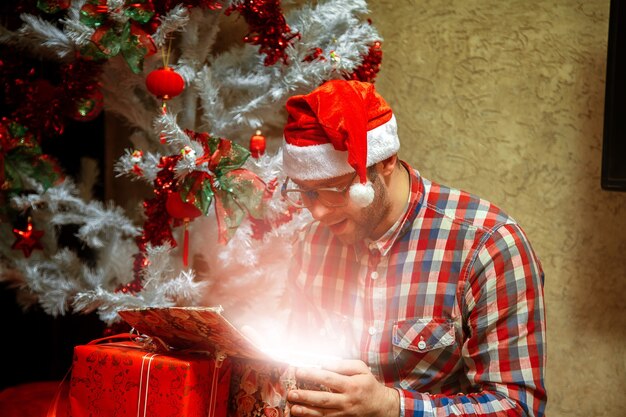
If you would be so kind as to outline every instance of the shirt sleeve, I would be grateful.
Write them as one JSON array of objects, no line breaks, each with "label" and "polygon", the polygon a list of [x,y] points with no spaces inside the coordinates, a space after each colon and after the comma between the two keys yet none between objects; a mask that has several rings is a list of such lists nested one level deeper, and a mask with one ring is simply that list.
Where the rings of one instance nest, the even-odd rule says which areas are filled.
[{"label": "shirt sleeve", "polygon": [[545,347],[545,316],[543,296],[543,270],[523,232],[516,224],[506,224],[489,234],[475,253],[467,272],[463,305],[465,339],[462,352],[466,375],[476,392],[451,396],[435,395],[400,389],[401,417],[483,416],[488,417],[516,416],[543,417],[547,398],[544,383]]}]

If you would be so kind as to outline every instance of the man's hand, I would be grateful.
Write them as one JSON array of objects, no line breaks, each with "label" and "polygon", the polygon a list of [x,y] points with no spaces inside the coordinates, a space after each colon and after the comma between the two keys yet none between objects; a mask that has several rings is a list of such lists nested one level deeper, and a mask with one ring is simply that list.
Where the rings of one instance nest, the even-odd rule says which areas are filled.
[{"label": "man's hand", "polygon": [[366,364],[359,360],[343,360],[324,365],[323,369],[309,368],[299,368],[296,372],[296,379],[322,385],[328,388],[333,392],[302,390],[290,390],[287,399],[292,404],[291,411],[292,416],[346,416],[399,417],[399,395],[396,390],[385,386],[377,381]]}]

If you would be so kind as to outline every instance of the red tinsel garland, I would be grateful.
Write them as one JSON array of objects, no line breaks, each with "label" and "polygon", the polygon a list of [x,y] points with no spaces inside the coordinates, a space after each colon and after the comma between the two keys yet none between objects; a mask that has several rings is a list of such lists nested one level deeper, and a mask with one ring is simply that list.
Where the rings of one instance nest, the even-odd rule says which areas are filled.
[{"label": "red tinsel garland", "polygon": [[370,46],[368,53],[364,58],[362,64],[355,69],[352,73],[345,77],[347,79],[356,80],[366,82],[374,83],[377,73],[379,72],[382,60],[382,50],[380,41],[376,41],[373,45]]},{"label": "red tinsel garland", "polygon": [[102,67],[98,63],[77,60],[69,64],[59,66],[25,57],[23,52],[9,46],[0,49],[0,82],[3,90],[4,96],[2,105],[12,119],[28,128],[37,138],[52,137],[62,134],[68,117],[80,120],[80,116],[76,116],[77,101],[81,99],[91,99],[100,89],[97,81]]},{"label": "red tinsel garland", "polygon": [[161,157],[160,162],[158,166],[160,169],[154,181],[154,197],[144,201],[144,212],[146,219],[143,225],[143,230],[141,235],[136,238],[136,243],[140,252],[135,255],[134,263],[133,267],[134,277],[133,281],[116,289],[117,292],[128,293],[136,293],[142,290],[143,271],[148,264],[148,260],[145,254],[147,244],[158,246],[168,242],[173,248],[177,246],[171,230],[170,223],[172,219],[166,209],[166,203],[168,195],[174,188],[175,182],[175,174],[174,169],[180,157],[179,155]]},{"label": "red tinsel garland", "polygon": [[306,56],[303,60],[303,62],[311,62],[315,60],[320,60],[325,61],[326,59],[323,55],[323,51],[320,47],[315,47],[311,52],[311,53]]},{"label": "red tinsel garland", "polygon": [[291,30],[285,19],[280,6],[280,0],[245,0],[229,7],[225,12],[228,17],[234,10],[240,13],[244,18],[249,27],[249,32],[244,38],[245,42],[260,46],[259,52],[266,54],[264,65],[269,66],[274,64],[280,59],[287,65],[287,59],[285,50],[293,39],[301,36],[297,33],[291,33]]},{"label": "red tinsel garland", "polygon": [[143,272],[148,264],[148,260],[145,253],[141,252],[134,255],[133,271],[133,275],[134,279],[129,283],[121,286],[116,289],[116,292],[128,293],[135,294],[139,292],[143,289],[142,280],[143,282]]},{"label": "red tinsel garland", "polygon": [[137,243],[140,250],[144,252],[147,244],[149,243],[154,246],[162,245],[167,242],[175,247],[176,243],[169,226],[171,219],[165,207],[168,194],[174,189],[175,183],[175,175],[174,168],[180,157],[179,155],[162,157],[158,166],[160,169],[154,181],[154,197],[144,202],[144,212],[146,216],[142,235],[137,238]]}]

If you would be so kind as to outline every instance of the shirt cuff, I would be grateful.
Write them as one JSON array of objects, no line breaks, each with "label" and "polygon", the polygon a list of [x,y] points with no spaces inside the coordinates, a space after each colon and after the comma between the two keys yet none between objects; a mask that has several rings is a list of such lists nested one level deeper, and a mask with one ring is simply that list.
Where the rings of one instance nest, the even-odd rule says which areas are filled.
[{"label": "shirt cuff", "polygon": [[394,388],[398,391],[400,398],[400,413],[399,417],[436,417],[434,410],[434,405],[428,394],[420,393],[416,391],[405,390],[398,388]]}]

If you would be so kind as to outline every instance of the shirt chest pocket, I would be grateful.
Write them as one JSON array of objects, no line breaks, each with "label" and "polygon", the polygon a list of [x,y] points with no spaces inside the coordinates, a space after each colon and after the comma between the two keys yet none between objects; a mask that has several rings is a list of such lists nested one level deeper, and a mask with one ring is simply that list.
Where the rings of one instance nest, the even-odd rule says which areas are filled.
[{"label": "shirt chest pocket", "polygon": [[392,334],[392,340],[394,359],[400,378],[407,384],[416,388],[431,383],[435,379],[439,377],[438,373],[443,369],[452,369],[459,360],[460,352],[456,342],[454,321],[444,318],[418,318],[401,321],[394,324]]}]

